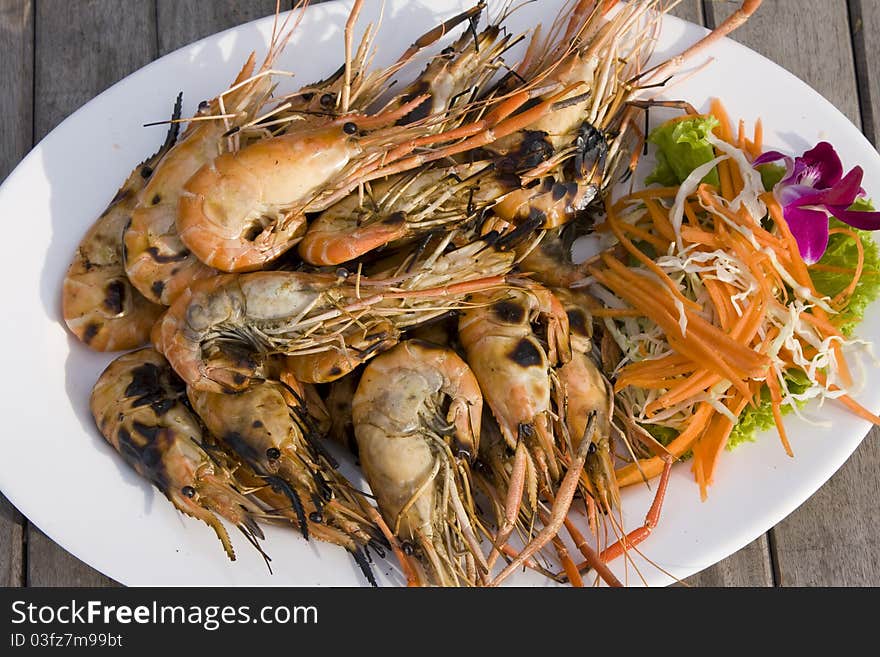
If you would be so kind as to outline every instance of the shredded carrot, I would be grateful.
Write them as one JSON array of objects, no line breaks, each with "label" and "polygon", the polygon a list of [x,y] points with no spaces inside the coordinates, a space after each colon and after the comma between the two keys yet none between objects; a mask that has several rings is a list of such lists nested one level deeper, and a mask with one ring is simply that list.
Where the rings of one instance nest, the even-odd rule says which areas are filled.
[{"label": "shredded carrot", "polygon": [[[848,395],[843,395],[834,399],[841,402],[857,415],[862,418],[876,425],[880,425],[880,417],[871,412],[853,399]],[[829,386],[827,382],[827,377],[821,372],[817,371],[815,375],[818,382],[832,391],[840,391],[839,387],[833,384]]]},{"label": "shredded carrot", "polygon": [[645,414],[648,418],[658,411],[664,408],[673,406],[699,394],[717,384],[723,380],[721,376],[705,369],[699,369],[687,378],[681,379],[665,393],[645,407]]},{"label": "shredded carrot", "polygon": [[[743,381],[753,375],[758,375],[763,370],[765,357],[736,342],[718,329],[695,316],[689,318],[688,338],[681,335],[674,309],[665,308],[657,301],[664,296],[662,291],[656,290],[646,293],[635,286],[632,281],[620,280],[607,272],[591,271],[598,281],[618,295],[639,308],[665,331],[670,345],[675,350],[689,357],[731,381],[738,388],[747,388]],[[700,333],[709,333],[708,338]],[[700,321],[704,326],[696,326]]]},{"label": "shredded carrot", "polygon": [[730,169],[730,160],[722,160],[716,167],[719,175],[722,197],[729,202],[733,200],[735,196],[732,177]]},{"label": "shredded carrot", "polygon": [[[704,434],[694,446],[694,461],[701,463],[701,474],[704,480],[700,483],[701,497],[705,501],[707,494],[707,487],[712,483],[718,460],[727,442],[735,423],[726,415],[716,412]],[[734,416],[738,417],[750,400],[750,396],[742,397],[734,394],[725,404]]]},{"label": "shredded carrot", "polygon": [[634,225],[627,222],[619,221],[618,228],[623,231],[631,234],[635,237],[642,241],[650,244],[656,249],[658,253],[665,253],[671,241],[666,240],[641,229]]},{"label": "shredded carrot", "polygon": [[619,202],[629,202],[635,200],[670,198],[674,198],[678,192],[678,187],[656,187],[633,192],[621,198]]},{"label": "shredded carrot", "polygon": [[[855,268],[841,267],[817,263],[809,266],[809,271],[818,271],[832,273],[846,274],[851,276],[855,274],[856,270]],[[880,275],[880,272],[870,271],[862,271],[860,276],[876,276]]]},{"label": "shredded carrot", "polygon": [[633,309],[596,308],[590,310],[592,315],[598,317],[609,317],[613,318],[622,317],[641,317],[644,315],[641,311]]},{"label": "shredded carrot", "polygon": [[711,248],[716,249],[721,247],[721,242],[717,238],[715,234],[701,229],[688,226],[682,226],[681,230],[682,240],[690,244],[700,244]]},{"label": "shredded carrot", "polygon": [[733,143],[731,127],[731,122],[727,113],[720,99],[716,98],[712,98],[710,102],[710,113],[719,121],[719,125],[715,127],[714,134],[720,139],[729,143]]},{"label": "shredded carrot", "polygon": [[[649,278],[633,272],[619,261],[606,253],[601,258],[611,271],[599,272],[594,268],[590,268],[591,273],[600,275],[613,283],[616,293],[637,308],[641,304],[650,307],[656,316],[645,314],[659,324],[664,324],[668,338],[683,338],[679,324],[679,311],[670,297]],[[718,328],[699,316],[691,313],[685,308],[684,313],[687,319],[687,331],[695,342],[705,342],[709,344],[709,352],[714,360],[718,351],[724,351],[733,366],[740,367],[745,378],[750,373],[761,373],[766,362],[766,357],[755,353],[747,347],[736,342]]]},{"label": "shredded carrot", "polygon": [[670,242],[674,242],[676,238],[674,229],[668,217],[668,211],[656,202],[650,199],[645,199],[644,203],[650,214],[654,223],[654,226],[659,234]]},{"label": "shredded carrot", "polygon": [[856,233],[850,229],[840,227],[829,230],[829,235],[838,234],[843,234],[851,238],[854,242],[857,248],[858,254],[858,261],[852,279],[846,288],[836,295],[832,300],[832,304],[839,307],[843,305],[848,298],[853,294],[861,278],[865,257],[863,244]]},{"label": "shredded carrot", "polygon": [[712,303],[721,328],[727,331],[733,326],[734,318],[737,314],[732,301],[732,293],[729,285],[714,278],[704,277],[702,281]]},{"label": "shredded carrot", "polygon": [[794,237],[789,228],[787,222],[784,218],[782,208],[771,193],[765,193],[761,196],[773,220],[788,248],[791,267],[789,268],[794,278],[799,284],[808,288],[812,293],[816,293],[805,264],[800,254],[799,248]]},{"label": "shredded carrot", "polygon": [[779,437],[788,456],[793,457],[794,455],[782,420],[781,405],[781,392],[780,385],[775,372],[770,372],[766,381],[769,391],[770,391],[772,412]]},{"label": "shredded carrot", "polygon": [[[666,446],[668,452],[675,458],[679,458],[693,446],[694,442],[704,433],[708,420],[716,410],[709,404],[703,401],[699,406],[691,418],[686,428]],[[623,487],[642,482],[642,473],[648,479],[659,476],[665,465],[664,460],[659,457],[653,457],[646,459],[641,459],[638,464],[629,464],[615,471],[619,485]]]},{"label": "shredded carrot", "polygon": [[735,198],[744,190],[744,182],[738,165],[732,160],[728,160],[732,184],[732,188],[733,198]]},{"label": "shredded carrot", "polygon": [[683,304],[697,311],[701,310],[700,305],[694,301],[684,296],[674,281],[657,265],[655,261],[640,250],[624,235],[619,226],[615,215],[609,203],[606,202],[607,221],[612,231],[619,241],[627,251],[654,273],[674,296]]}]

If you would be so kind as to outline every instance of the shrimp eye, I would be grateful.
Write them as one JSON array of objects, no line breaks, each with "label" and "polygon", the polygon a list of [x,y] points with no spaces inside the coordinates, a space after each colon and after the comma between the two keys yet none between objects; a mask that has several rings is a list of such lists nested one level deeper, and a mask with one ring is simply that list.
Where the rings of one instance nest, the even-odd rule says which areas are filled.
[{"label": "shrimp eye", "polygon": [[358,130],[357,125],[352,122],[346,122],[343,126],[343,130],[346,134],[351,135],[355,134]]},{"label": "shrimp eye", "polygon": [[267,449],[266,454],[267,458],[271,460],[277,460],[281,455],[281,451],[277,448],[274,447]]},{"label": "shrimp eye", "polygon": [[309,515],[309,519],[313,522],[318,524],[322,523],[323,519],[323,517],[321,513],[317,512],[313,512]]},{"label": "shrimp eye", "polygon": [[194,497],[196,492],[194,488],[190,486],[184,486],[181,490],[182,494],[188,498],[192,498]]},{"label": "shrimp eye", "polygon": [[597,451],[597,447],[595,443],[591,443],[588,448],[588,454],[593,454]]},{"label": "shrimp eye", "polygon": [[414,553],[414,548],[412,544],[408,541],[404,541],[401,545],[401,547],[405,555],[410,556]]},{"label": "shrimp eye", "polygon": [[322,107],[328,107],[335,103],[335,94],[330,93],[326,93],[321,96],[319,101]]},{"label": "shrimp eye", "polygon": [[199,111],[203,111],[209,108],[209,102],[206,100],[204,100],[199,103],[198,108]]}]

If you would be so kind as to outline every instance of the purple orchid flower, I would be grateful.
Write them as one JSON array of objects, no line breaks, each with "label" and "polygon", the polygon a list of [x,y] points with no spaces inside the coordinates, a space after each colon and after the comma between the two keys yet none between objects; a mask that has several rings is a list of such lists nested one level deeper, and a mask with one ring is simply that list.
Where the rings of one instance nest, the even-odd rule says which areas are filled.
[{"label": "purple orchid flower", "polygon": [[854,201],[865,194],[861,186],[864,171],[858,165],[844,175],[841,161],[832,144],[822,141],[799,157],[793,158],[776,151],[765,152],[753,162],[754,166],[784,160],[786,165],[786,175],[773,188],[773,195],[783,208],[783,214],[797,243],[803,260],[808,264],[814,264],[821,258],[827,248],[829,237],[829,215],[855,228],[865,230],[880,230],[880,212],[848,210]]}]

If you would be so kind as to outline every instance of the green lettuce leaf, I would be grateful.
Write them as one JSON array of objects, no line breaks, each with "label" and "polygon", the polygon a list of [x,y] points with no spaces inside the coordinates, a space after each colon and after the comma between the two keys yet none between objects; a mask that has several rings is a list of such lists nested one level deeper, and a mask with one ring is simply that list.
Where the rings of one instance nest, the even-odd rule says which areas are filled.
[{"label": "green lettuce leaf", "polygon": [[784,166],[773,163],[767,163],[757,167],[762,179],[762,183],[765,191],[771,191],[776,184],[782,180],[786,173],[786,167]]},{"label": "green lettuce leaf", "polygon": [[[880,250],[868,231],[851,229],[857,234],[864,250],[865,258],[863,273],[848,304],[838,315],[837,322],[844,335],[849,335],[861,320],[868,305],[880,295]],[[819,262],[823,265],[852,269],[856,266],[858,258],[857,246],[847,235],[835,234],[830,236],[827,250]],[[812,271],[811,276],[819,293],[833,297],[843,290],[852,280],[851,274],[822,271]],[[874,207],[869,199],[857,199],[850,209],[856,211],[873,211]],[[847,226],[833,217],[829,223],[830,228]]]},{"label": "green lettuce leaf", "polygon": [[[705,139],[719,121],[713,116],[701,116],[682,120],[674,120],[666,123],[653,130],[648,138],[649,142],[657,146],[656,156],[657,164],[655,169],[646,179],[646,184],[656,183],[666,186],[680,185],[694,169],[712,160],[715,156],[714,147]],[[713,169],[703,178],[703,182],[715,185],[720,185],[717,170]]]}]

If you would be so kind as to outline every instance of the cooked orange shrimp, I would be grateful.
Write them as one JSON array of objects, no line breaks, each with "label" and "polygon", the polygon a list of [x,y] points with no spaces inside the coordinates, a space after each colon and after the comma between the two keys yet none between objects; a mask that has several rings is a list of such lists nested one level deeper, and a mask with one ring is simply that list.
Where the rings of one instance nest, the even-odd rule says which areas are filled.
[{"label": "cooked orange shrimp", "polygon": [[615,477],[611,444],[611,420],[614,414],[613,406],[614,396],[610,386],[589,356],[581,350],[573,349],[572,359],[557,370],[557,375],[564,394],[564,419],[575,450],[585,435],[589,418],[595,414],[596,425],[592,435],[593,443],[587,453],[584,469],[589,483],[590,492],[602,510],[608,512],[620,506],[619,488]]},{"label": "cooked orange shrimp", "polygon": [[[551,367],[569,360],[571,356],[568,319],[561,304],[549,290],[535,284],[527,288],[512,288],[498,292],[472,295],[469,300],[471,306],[463,311],[459,323],[459,338],[466,353],[467,361],[479,381],[487,402],[497,420],[510,449],[529,448],[531,465],[543,475],[548,487],[560,476],[555,453],[556,448],[551,407],[553,389],[549,374]],[[546,347],[534,332],[532,324],[540,321],[546,323]],[[537,491],[534,487],[530,492],[533,502]]]},{"label": "cooked orange shrimp", "polygon": [[[471,307],[463,311],[459,323],[459,339],[466,353],[466,359],[478,380],[488,406],[497,421],[508,448],[513,452],[508,471],[495,473],[495,479],[508,483],[504,495],[504,520],[496,536],[496,548],[489,557],[490,566],[514,529],[521,514],[534,518],[538,508],[539,492],[552,495],[563,473],[564,465],[557,454],[566,446],[560,445],[554,420],[553,400],[558,392],[551,376],[551,368],[571,359],[567,316],[561,304],[549,290],[534,284],[527,288],[472,295],[469,299]],[[534,332],[533,323],[545,323],[543,342]]]},{"label": "cooked orange shrimp", "polygon": [[[246,388],[253,377],[264,377],[266,355],[311,356],[329,354],[322,362],[334,369],[322,373],[313,369],[313,379],[335,380],[378,353],[377,344],[396,343],[398,330],[438,317],[460,306],[467,293],[500,285],[513,265],[512,253],[499,252],[483,244],[475,243],[443,254],[443,246],[400,276],[370,278],[354,275],[341,280],[332,275],[279,271],[217,276],[194,286],[180,297],[153,330],[153,343],[168,357],[177,372],[195,389],[219,392]],[[307,360],[301,369],[308,374],[310,365]]]},{"label": "cooked orange shrimp", "polygon": [[353,400],[353,420],[362,467],[384,517],[395,536],[416,552],[422,576],[428,583],[443,586],[484,582],[488,569],[476,539],[474,510],[469,491],[468,470],[479,446],[482,399],[479,386],[467,365],[451,350],[416,341],[406,341],[373,360],[365,369]]},{"label": "cooked orange shrimp", "polygon": [[[62,297],[62,314],[69,329],[80,340],[93,349],[100,351],[126,350],[144,345],[149,341],[150,330],[164,309],[148,300],[133,287],[126,275],[123,259],[123,234],[138,196],[152,175],[164,155],[173,147],[178,135],[178,125],[173,123],[161,148],[156,153],[136,167],[114,197],[110,204],[82,239],[64,279]],[[182,94],[176,102],[172,120],[179,118],[182,99]]]},{"label": "cooked orange shrimp", "polygon": [[155,303],[169,305],[195,281],[215,275],[215,270],[199,261],[182,242],[176,228],[177,207],[185,183],[195,172],[221,154],[264,134],[262,127],[250,125],[270,99],[273,86],[272,67],[291,35],[292,30],[283,34],[287,20],[273,36],[268,53],[259,70],[255,72],[255,54],[251,55],[229,88],[210,102],[204,102],[179,141],[161,161],[148,184],[141,192],[131,215],[131,222],[125,232],[125,267],[129,278],[142,294]]},{"label": "cooked orange shrimp", "polygon": [[216,456],[202,447],[205,434],[198,419],[187,406],[185,386],[160,354],[148,348],[125,354],[114,361],[102,374],[92,392],[90,406],[97,426],[106,439],[138,473],[158,488],[178,510],[206,523],[215,531],[230,559],[236,559],[227,531],[217,516],[227,519],[240,529],[255,547],[263,535],[254,519],[263,515],[258,505],[240,492],[232,471],[222,465]]},{"label": "cooked orange shrimp", "polygon": [[[381,535],[364,514],[363,507],[368,503],[336,468],[337,464],[321,444],[322,437],[310,417],[304,386],[295,387],[268,380],[253,385],[249,390],[233,394],[220,394],[189,389],[188,395],[193,407],[211,432],[256,473],[257,477],[276,493],[284,496],[287,504],[275,508],[276,513],[283,514],[296,524],[306,539],[313,538],[345,547],[352,555],[369,582],[375,585],[375,580],[363,552],[365,547],[379,541],[381,550]],[[297,383],[288,377],[288,383]]]},{"label": "cooked orange shrimp", "polygon": [[347,262],[390,243],[438,229],[451,230],[470,219],[480,208],[471,204],[476,184],[473,178],[492,164],[487,161],[466,165],[436,166],[388,178],[371,185],[366,195],[353,194],[322,212],[310,225],[298,248],[300,256],[307,262],[314,265],[334,265]]},{"label": "cooked orange shrimp", "polygon": [[[555,96],[513,115],[539,92],[527,86],[516,94],[486,102],[494,108],[479,119],[432,134],[425,134],[426,126],[435,125],[438,120],[455,125],[448,111],[399,126],[400,122],[430,97],[421,95],[402,105],[374,113],[354,112],[327,120],[321,125],[308,124],[300,130],[256,142],[234,153],[225,153],[198,171],[187,183],[178,208],[177,227],[184,242],[204,263],[228,271],[250,271],[265,266],[299,242],[305,227],[305,213],[324,210],[361,184],[418,167],[423,164],[481,146],[514,131],[555,109]],[[439,146],[428,152],[421,147]],[[466,113],[467,106],[455,112]]]},{"label": "cooked orange shrimp", "polygon": [[331,424],[327,433],[327,437],[347,449],[354,454],[357,454],[357,446],[354,433],[352,414],[352,400],[360,379],[359,372],[354,372],[330,384],[324,401],[329,413]]}]

